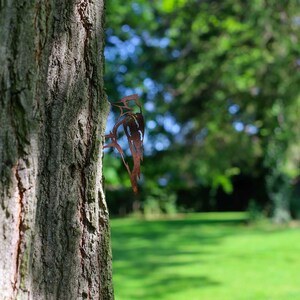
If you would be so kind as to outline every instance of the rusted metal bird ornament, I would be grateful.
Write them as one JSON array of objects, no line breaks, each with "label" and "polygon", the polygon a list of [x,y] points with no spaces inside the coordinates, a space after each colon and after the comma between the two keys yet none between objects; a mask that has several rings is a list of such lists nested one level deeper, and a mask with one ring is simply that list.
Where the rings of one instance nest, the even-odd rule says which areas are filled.
[{"label": "rusted metal bird ornament", "polygon": [[[142,112],[142,108],[138,98],[138,94],[134,94],[123,98],[118,102],[111,104],[120,109],[120,114],[113,128],[109,134],[105,135],[105,138],[112,140],[103,148],[113,147],[117,149],[121,156],[123,162],[125,166],[130,177],[132,188],[134,193],[138,193],[138,188],[137,181],[140,177],[140,166],[143,159],[143,151],[144,129],[144,118]],[[128,142],[130,151],[132,155],[133,163],[132,169],[130,169],[129,164],[126,162],[123,150],[118,142],[118,129],[122,126]],[[133,112],[136,107],[138,108],[138,112]]]}]

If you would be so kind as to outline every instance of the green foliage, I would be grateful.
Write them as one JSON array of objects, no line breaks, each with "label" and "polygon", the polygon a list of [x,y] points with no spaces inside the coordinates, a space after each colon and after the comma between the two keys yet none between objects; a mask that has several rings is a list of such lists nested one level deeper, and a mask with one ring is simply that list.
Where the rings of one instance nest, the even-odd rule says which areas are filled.
[{"label": "green foliage", "polygon": [[127,187],[131,187],[130,179],[128,176],[127,172],[123,172],[123,170],[124,166],[123,166],[121,158],[117,155],[113,156],[114,155],[105,155],[103,161],[103,167],[105,171],[105,182],[106,188],[111,189],[123,188]]},{"label": "green foliage", "polygon": [[249,220],[253,222],[256,222],[265,218],[267,216],[264,216],[261,208],[254,199],[251,199],[249,203],[247,211],[248,211],[249,216]]},{"label": "green foliage", "polygon": [[296,186],[295,190],[294,188],[291,194],[291,199],[290,203],[292,215],[295,218],[300,219],[300,200],[299,202],[300,194],[300,186],[298,181],[298,186]]},{"label": "green foliage", "polygon": [[143,211],[144,215],[148,218],[154,218],[162,215],[166,215],[170,216],[175,215],[178,211],[177,212],[176,199],[176,194],[173,192],[160,188],[156,188],[146,192],[145,200],[143,204]]},{"label": "green foliage", "polygon": [[[108,57],[106,78],[108,93],[112,98],[119,98],[128,92],[139,92],[146,109],[145,119],[153,125],[147,127],[147,143],[150,149],[142,171],[147,179],[142,184],[147,189],[158,187],[160,178],[167,178],[167,188],[176,191],[183,188],[190,189],[196,186],[208,187],[215,191],[220,188],[229,194],[233,192],[234,177],[246,175],[258,178],[264,175],[265,187],[274,205],[274,212],[279,208],[288,215],[291,205],[292,190],[296,188],[294,183],[300,175],[300,91],[299,87],[300,75],[300,20],[300,1],[286,0],[254,1],[246,2],[241,0],[211,1],[189,1],[179,0],[150,2],[140,0],[127,2],[125,6],[121,1],[111,1],[108,5],[108,33],[107,54],[115,53],[112,59]],[[165,142],[167,146],[155,149],[155,144]],[[284,184],[277,184],[281,177]],[[178,130],[173,130],[175,125],[179,125]],[[165,125],[172,119],[171,125]]]},{"label": "green foliage", "polygon": [[112,220],[112,231],[114,282],[116,299],[129,300],[145,299],[176,300],[194,299],[209,300],[215,299],[230,300],[243,300],[247,299],[264,300],[268,299],[277,300],[291,300],[300,299],[300,290],[298,276],[300,265],[299,258],[300,244],[296,242],[300,237],[299,228],[279,227],[266,222],[259,225],[244,225],[248,217],[244,214],[197,214],[187,215],[180,219],[148,221],[133,219],[120,219]]}]

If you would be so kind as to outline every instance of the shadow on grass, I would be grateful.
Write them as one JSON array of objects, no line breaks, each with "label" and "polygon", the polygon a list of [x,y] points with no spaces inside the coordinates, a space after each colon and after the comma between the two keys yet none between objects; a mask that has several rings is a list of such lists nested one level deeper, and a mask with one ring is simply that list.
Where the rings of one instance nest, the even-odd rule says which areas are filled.
[{"label": "shadow on grass", "polygon": [[[244,224],[245,218],[231,219],[195,219],[166,220],[154,221],[128,220],[118,220],[112,223],[113,257],[114,265],[114,277],[117,299],[123,300],[128,299],[164,299],[167,295],[174,294],[183,290],[203,288],[213,285],[220,285],[222,283],[206,276],[205,267],[206,259],[219,247],[214,247],[221,244],[223,238],[234,232],[233,225],[239,225]],[[124,284],[125,275],[127,285]]]},{"label": "shadow on grass", "polygon": [[[169,295],[174,295],[174,299],[176,299],[176,293],[179,291],[186,291],[192,288],[192,290],[208,286],[215,286],[219,285],[219,282],[210,279],[204,276],[182,276],[174,274],[174,275],[168,277],[156,279],[151,283],[145,286],[144,292],[143,299],[164,299],[164,296]],[[134,296],[134,292],[132,295]]]}]

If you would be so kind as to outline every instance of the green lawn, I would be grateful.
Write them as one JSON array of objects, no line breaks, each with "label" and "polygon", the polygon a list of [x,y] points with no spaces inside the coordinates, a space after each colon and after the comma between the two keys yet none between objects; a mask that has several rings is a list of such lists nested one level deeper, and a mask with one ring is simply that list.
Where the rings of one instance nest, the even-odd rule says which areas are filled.
[{"label": "green lawn", "polygon": [[134,219],[118,219],[112,220],[113,261],[114,281],[116,300],[210,300],[300,300],[300,229],[296,227],[275,227],[267,223],[254,226],[245,225],[245,215],[238,213],[214,213],[212,214],[192,214],[181,219],[171,220],[145,221]]}]

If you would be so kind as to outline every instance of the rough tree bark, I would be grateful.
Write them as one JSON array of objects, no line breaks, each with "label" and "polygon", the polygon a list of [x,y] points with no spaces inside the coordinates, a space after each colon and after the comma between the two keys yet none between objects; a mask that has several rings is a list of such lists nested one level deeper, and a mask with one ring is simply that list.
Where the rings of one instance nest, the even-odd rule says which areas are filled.
[{"label": "rough tree bark", "polygon": [[110,235],[107,210],[102,185],[102,146],[108,106],[103,86],[103,36],[104,0],[0,0],[0,207],[0,299],[112,299]]}]

